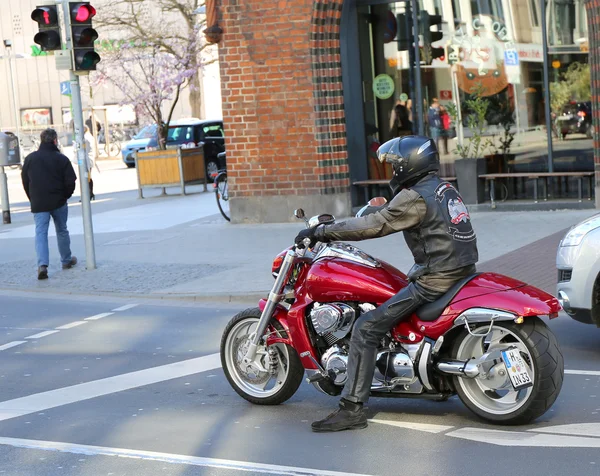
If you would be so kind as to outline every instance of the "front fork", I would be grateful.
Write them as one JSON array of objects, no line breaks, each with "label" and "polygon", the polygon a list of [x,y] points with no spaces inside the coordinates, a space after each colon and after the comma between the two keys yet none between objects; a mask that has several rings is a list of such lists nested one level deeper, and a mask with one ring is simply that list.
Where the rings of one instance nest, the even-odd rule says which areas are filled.
[{"label": "front fork", "polygon": [[243,363],[248,365],[252,363],[256,356],[259,344],[268,326],[274,311],[278,303],[282,301],[284,295],[283,291],[286,284],[289,273],[294,263],[295,258],[304,254],[305,249],[290,249],[287,253],[282,264],[278,275],[271,291],[268,296],[267,303],[264,308],[260,317],[256,331],[251,337],[251,342],[243,359]]}]

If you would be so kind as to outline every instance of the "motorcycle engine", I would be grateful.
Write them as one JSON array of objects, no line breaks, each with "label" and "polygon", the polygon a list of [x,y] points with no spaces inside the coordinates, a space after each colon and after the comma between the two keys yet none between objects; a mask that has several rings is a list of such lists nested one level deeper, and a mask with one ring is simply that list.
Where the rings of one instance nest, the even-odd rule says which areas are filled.
[{"label": "motorcycle engine", "polygon": [[356,310],[349,305],[342,303],[331,303],[323,304],[315,303],[315,304],[309,315],[313,326],[317,334],[321,335],[330,346],[347,336],[351,329],[356,316]]}]

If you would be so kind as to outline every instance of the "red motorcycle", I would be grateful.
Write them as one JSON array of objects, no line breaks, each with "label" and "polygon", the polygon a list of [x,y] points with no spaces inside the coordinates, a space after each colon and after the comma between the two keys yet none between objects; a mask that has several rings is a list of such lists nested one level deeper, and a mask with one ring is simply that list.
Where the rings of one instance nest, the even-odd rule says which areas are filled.
[{"label": "red motorcycle", "polygon": [[[492,273],[480,273],[462,280],[435,302],[423,306],[409,319],[390,330],[380,344],[371,391],[372,397],[416,397],[444,401],[456,394],[469,409],[487,421],[500,424],[524,424],[544,414],[558,397],[564,377],[564,362],[556,338],[540,317],[556,318],[561,307],[556,298],[534,287],[508,277]],[[287,248],[275,258],[272,268],[275,283],[267,299],[259,301],[259,307],[245,310],[234,317],[227,325],[221,341],[221,361],[228,381],[237,393],[250,402],[265,405],[281,404],[295,394],[306,372],[308,382],[324,393],[335,396],[340,394],[346,379],[348,349],[353,325],[358,317],[382,304],[408,284],[407,276],[390,265],[369,255],[352,245],[336,242],[316,244],[311,250],[301,245]],[[334,223],[333,215],[322,215],[306,220],[300,208],[294,215],[305,220],[308,226]]]}]

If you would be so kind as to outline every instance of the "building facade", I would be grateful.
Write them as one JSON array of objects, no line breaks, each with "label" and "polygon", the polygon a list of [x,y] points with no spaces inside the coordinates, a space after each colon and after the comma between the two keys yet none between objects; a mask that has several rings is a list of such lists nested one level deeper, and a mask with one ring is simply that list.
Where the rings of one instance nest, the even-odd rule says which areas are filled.
[{"label": "building facade", "polygon": [[[350,186],[354,181],[389,178],[391,171],[374,160],[377,146],[398,134],[391,114],[398,103],[406,107],[411,130],[442,136],[439,141],[443,176],[455,176],[455,161],[461,158],[460,145],[469,144],[474,134],[467,121],[473,99],[482,98],[487,104],[481,157],[486,157],[488,171],[594,171],[592,104],[590,80],[590,52],[587,16],[597,1],[573,0],[419,0],[398,2],[387,0],[240,0],[236,2],[217,0],[223,37],[219,47],[228,167],[231,186],[231,206],[233,221],[290,221],[294,208],[303,207],[310,214],[325,212],[344,215],[362,203],[362,196]],[[433,43],[444,55],[431,59],[432,50],[420,39],[419,53],[425,60],[418,77],[411,59],[417,52],[413,41],[398,42],[407,31],[404,21],[414,15],[410,8],[441,16],[442,39]],[[458,111],[441,135],[430,127],[428,113],[439,105],[450,112]],[[578,186],[557,180],[551,184],[557,197],[573,198]],[[531,190],[526,187],[511,193],[512,198],[527,198]]]},{"label": "building facade", "polygon": [[[38,131],[40,127],[52,125],[58,129],[66,128],[71,120],[70,99],[60,85],[69,80],[69,72],[56,70],[54,56],[41,51],[33,40],[37,30],[37,25],[30,17],[31,13],[41,2],[34,0],[2,0],[2,15],[0,15],[0,81],[2,93],[0,97],[0,130],[14,131],[18,119],[19,126],[25,133],[29,131]],[[109,123],[120,125],[137,121],[131,107],[121,107],[124,98],[117,88],[110,84],[94,87],[90,85],[89,76],[81,76],[81,85],[83,106],[89,111],[90,107],[97,108],[96,117],[104,122],[104,110]],[[203,72],[204,100],[203,115],[217,118],[221,116],[220,81],[218,64],[214,63],[206,67]],[[191,109],[189,101],[189,92],[186,88],[182,93],[174,114],[174,119],[191,116]],[[98,9],[98,16],[105,14],[101,8],[102,0],[91,3]],[[100,30],[99,42],[110,39]],[[150,14],[161,14],[155,9],[149,9]],[[13,97],[13,83],[15,88],[16,112]],[[11,45],[8,49],[5,45],[8,41]]]}]

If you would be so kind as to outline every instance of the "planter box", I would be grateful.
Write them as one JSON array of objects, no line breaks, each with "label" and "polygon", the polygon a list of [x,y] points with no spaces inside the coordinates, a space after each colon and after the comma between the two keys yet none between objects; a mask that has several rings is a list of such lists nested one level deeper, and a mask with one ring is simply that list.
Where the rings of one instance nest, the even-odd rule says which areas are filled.
[{"label": "planter box", "polygon": [[151,151],[147,152],[136,152],[135,156],[138,181],[139,198],[143,198],[143,188],[162,188],[164,195],[166,187],[180,186],[182,195],[186,194],[185,185],[204,184],[204,191],[207,191],[207,179],[205,169],[204,153],[202,148],[184,149],[172,149]]},{"label": "planter box", "polygon": [[485,202],[485,181],[478,176],[486,173],[486,160],[482,158],[477,159],[459,159],[455,161],[455,169],[458,187],[460,194],[466,204],[478,204]]}]

